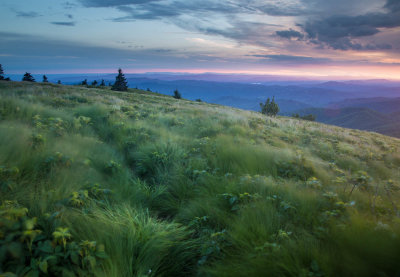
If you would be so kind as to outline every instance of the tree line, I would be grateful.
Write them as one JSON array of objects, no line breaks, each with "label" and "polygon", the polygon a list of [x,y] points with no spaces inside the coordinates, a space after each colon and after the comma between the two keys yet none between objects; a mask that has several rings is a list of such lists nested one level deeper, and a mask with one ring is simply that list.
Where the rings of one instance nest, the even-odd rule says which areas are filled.
[{"label": "tree line", "polygon": [[[270,116],[275,117],[279,113],[280,109],[278,105],[275,101],[274,96],[272,99],[268,98],[265,103],[260,103],[261,113]],[[109,83],[108,85],[111,86],[111,90],[118,91],[128,91],[128,83],[124,74],[123,73],[121,68],[119,68],[114,84]],[[304,120],[315,121],[315,116],[310,114],[311,115],[301,116],[297,114],[293,114],[292,117],[298,118]],[[31,73],[26,72],[23,76],[22,81],[31,82],[36,82],[35,78],[33,77]],[[105,87],[106,85],[103,78],[99,84],[97,80],[92,81],[91,86],[97,87],[95,86]],[[0,80],[4,80],[8,81],[12,80],[9,77],[5,78],[4,75],[4,71],[0,63]],[[181,99],[182,97],[181,93],[176,89],[172,96],[176,99]],[[46,75],[43,75],[42,83],[49,83],[48,79]],[[88,82],[86,78],[79,84],[81,85],[88,86]],[[202,102],[201,99],[196,99],[197,102]],[[57,84],[61,84],[61,80],[58,80]],[[148,87],[147,91],[151,91]]]}]

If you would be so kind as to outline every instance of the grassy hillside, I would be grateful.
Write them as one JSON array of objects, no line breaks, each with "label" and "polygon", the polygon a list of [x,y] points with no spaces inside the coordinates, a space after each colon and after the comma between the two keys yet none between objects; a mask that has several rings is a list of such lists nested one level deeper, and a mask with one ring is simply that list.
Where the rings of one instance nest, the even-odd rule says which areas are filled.
[{"label": "grassy hillside", "polygon": [[137,90],[122,93],[101,89],[43,84],[0,82],[0,273],[12,272],[18,275],[35,274],[58,276],[233,276],[392,276],[400,274],[400,224],[398,208],[400,177],[400,140],[376,134],[283,117],[267,118],[258,113],[202,103],[188,101]]}]

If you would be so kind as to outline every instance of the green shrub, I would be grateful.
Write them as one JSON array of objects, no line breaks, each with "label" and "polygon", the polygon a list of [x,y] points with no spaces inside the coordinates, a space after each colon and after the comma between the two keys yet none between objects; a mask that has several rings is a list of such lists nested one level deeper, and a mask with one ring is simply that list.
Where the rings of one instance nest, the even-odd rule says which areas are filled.
[{"label": "green shrub", "polygon": [[67,228],[59,227],[49,237],[47,230],[43,230],[37,223],[37,218],[31,218],[27,216],[28,210],[11,201],[4,201],[0,208],[0,259],[1,271],[20,276],[95,276],[96,271],[102,260],[108,258],[104,250],[104,246],[98,244],[94,241],[82,241],[79,243],[72,240],[72,236]]}]

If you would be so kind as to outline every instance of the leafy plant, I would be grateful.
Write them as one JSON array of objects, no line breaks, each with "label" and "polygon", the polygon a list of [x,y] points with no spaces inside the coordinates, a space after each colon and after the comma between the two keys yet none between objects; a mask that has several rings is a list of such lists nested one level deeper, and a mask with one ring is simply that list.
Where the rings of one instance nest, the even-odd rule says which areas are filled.
[{"label": "leafy plant", "polygon": [[240,209],[240,206],[249,203],[254,200],[258,199],[261,197],[257,194],[252,195],[246,192],[244,193],[237,194],[227,193],[221,194],[220,197],[227,201],[231,211],[236,211]]},{"label": "leafy plant", "polygon": [[112,190],[103,188],[97,183],[93,183],[95,184],[89,184],[83,187],[81,190],[75,191],[72,193],[68,200],[68,203],[72,206],[78,208],[84,207],[89,205],[92,201],[98,204],[104,204],[106,200],[108,200],[110,195],[112,194]]},{"label": "leafy plant", "polygon": [[108,257],[106,256],[103,245],[98,245],[94,242],[83,241],[79,243],[74,241],[68,228],[58,227],[52,234],[53,239],[47,236],[45,231],[37,223],[37,218],[29,218],[27,215],[28,209],[21,207],[16,201],[4,201],[0,208],[0,263],[2,271],[12,275],[27,276],[95,276],[96,265]]},{"label": "leafy plant", "polygon": [[9,168],[4,166],[0,166],[0,189],[3,190],[12,190],[16,180],[20,174],[20,172],[18,168],[17,167],[13,167]]}]

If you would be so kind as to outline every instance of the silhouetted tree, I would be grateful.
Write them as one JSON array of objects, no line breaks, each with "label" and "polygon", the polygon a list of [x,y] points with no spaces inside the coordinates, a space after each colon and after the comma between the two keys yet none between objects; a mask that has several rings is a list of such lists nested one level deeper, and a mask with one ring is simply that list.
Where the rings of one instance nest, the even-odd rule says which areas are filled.
[{"label": "silhouetted tree", "polygon": [[279,110],[280,110],[278,105],[275,101],[273,96],[273,98],[271,102],[271,114],[272,116],[276,116],[279,112]]},{"label": "silhouetted tree", "polygon": [[98,83],[97,80],[95,80],[90,84],[93,86],[97,86]]},{"label": "silhouetted tree", "polygon": [[117,91],[127,91],[128,87],[128,85],[125,77],[123,73],[121,68],[119,69],[118,70],[118,75],[116,76],[116,80],[114,84],[111,89]]},{"label": "silhouetted tree", "polygon": [[105,82],[103,78],[100,84],[100,86],[104,87],[105,86]]},{"label": "silhouetted tree", "polygon": [[87,86],[88,85],[87,80],[88,79],[84,79],[81,84],[82,85],[86,85]]},{"label": "silhouetted tree", "polygon": [[35,82],[35,79],[34,78],[30,73],[26,72],[23,77],[22,81],[33,82]]},{"label": "silhouetted tree", "polygon": [[197,99],[194,101],[198,102],[202,102],[202,100],[201,99]]},{"label": "silhouetted tree", "polygon": [[266,114],[268,116],[276,116],[279,112],[279,107],[275,101],[273,96],[272,100],[271,102],[270,98],[267,99],[265,103],[266,104],[260,103],[261,111],[262,114]]},{"label": "silhouetted tree", "polygon": [[4,76],[4,71],[1,64],[0,65],[0,80],[4,80],[5,79]]},{"label": "silhouetted tree", "polygon": [[43,75],[43,80],[42,81],[43,83],[47,83],[48,81],[48,79],[46,75]]},{"label": "silhouetted tree", "polygon": [[57,84],[61,84],[61,82],[62,81],[58,80]]},{"label": "silhouetted tree", "polygon": [[181,99],[181,93],[176,89],[174,92],[173,98],[174,97],[176,99]]}]

